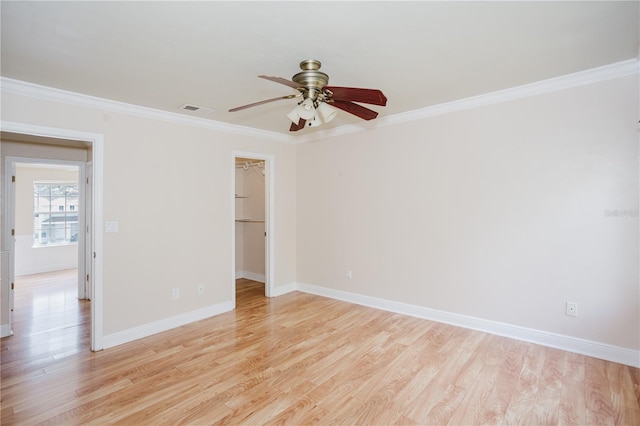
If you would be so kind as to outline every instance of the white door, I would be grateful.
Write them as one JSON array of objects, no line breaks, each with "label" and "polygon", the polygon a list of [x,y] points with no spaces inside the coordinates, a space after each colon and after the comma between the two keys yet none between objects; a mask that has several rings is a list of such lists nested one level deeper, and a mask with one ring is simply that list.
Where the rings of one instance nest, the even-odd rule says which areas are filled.
[{"label": "white door", "polygon": [[14,308],[14,280],[15,276],[14,267],[15,237],[15,211],[11,208],[14,204],[15,194],[15,164],[7,159],[4,165],[4,174],[3,178],[5,199],[4,208],[4,227],[2,230],[2,253],[1,257],[2,293],[1,297],[2,309],[6,309],[9,311],[2,316],[8,320],[2,326],[1,337],[5,337],[12,334],[12,317],[11,312]]},{"label": "white door", "polygon": [[90,161],[85,164],[85,179],[84,216],[85,220],[84,225],[85,230],[84,249],[84,269],[85,275],[83,278],[85,299],[92,299],[92,292],[91,294],[93,277],[93,265],[92,218],[92,189],[93,185],[92,181],[93,171],[93,165]]},{"label": "white door", "polygon": [[10,283],[11,281],[10,277],[13,275],[11,253],[7,250],[2,250],[0,253],[0,288],[2,292],[0,295],[0,316],[3,309],[7,309],[8,321],[3,324],[0,328],[0,337],[6,337],[12,334],[11,317],[11,299],[10,292],[12,291],[10,284],[5,285],[5,283]]},{"label": "white door", "polygon": [[[6,249],[8,252],[8,269],[9,291],[9,296],[10,310],[14,311],[14,291],[15,273],[14,268],[15,262],[15,207],[15,186],[16,166],[14,162],[11,162],[7,168],[10,173],[10,177],[7,179],[9,186],[7,193],[8,195],[9,204],[11,207],[7,213],[7,223],[9,228],[6,234]],[[11,324],[11,314],[10,316],[9,324]]]}]

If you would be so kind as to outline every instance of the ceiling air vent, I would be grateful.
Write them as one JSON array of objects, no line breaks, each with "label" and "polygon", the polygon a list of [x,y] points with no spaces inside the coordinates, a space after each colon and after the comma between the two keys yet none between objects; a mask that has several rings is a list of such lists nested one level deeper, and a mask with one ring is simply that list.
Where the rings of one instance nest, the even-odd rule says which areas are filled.
[{"label": "ceiling air vent", "polygon": [[209,108],[204,107],[188,104],[184,104],[178,109],[190,112],[194,112],[205,113],[205,114],[214,112],[216,110]]}]

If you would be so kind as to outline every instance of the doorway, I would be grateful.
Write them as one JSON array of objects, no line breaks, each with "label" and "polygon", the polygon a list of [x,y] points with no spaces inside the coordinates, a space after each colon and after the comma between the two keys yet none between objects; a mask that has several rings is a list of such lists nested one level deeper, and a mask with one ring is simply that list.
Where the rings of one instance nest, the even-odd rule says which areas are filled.
[{"label": "doorway", "polygon": [[233,160],[233,218],[234,222],[233,257],[233,305],[236,306],[236,283],[243,283],[249,280],[259,283],[263,283],[265,296],[271,297],[271,255],[272,239],[271,231],[272,205],[271,199],[273,181],[272,177],[273,169],[273,159],[269,156],[247,153],[234,153]]},{"label": "doorway", "polygon": [[[56,339],[54,332],[60,328],[86,328],[86,335],[90,334],[88,325],[81,321],[79,316],[70,314],[69,307],[74,312],[81,311],[80,306],[90,304],[80,302],[89,297],[91,266],[86,258],[87,254],[86,246],[90,245],[91,234],[87,231],[90,227],[86,206],[87,184],[86,168],[87,148],[75,148],[69,151],[57,152],[57,156],[81,158],[85,161],[30,157],[5,156],[4,180],[8,187],[5,193],[5,228],[11,232],[4,242],[12,260],[7,278],[11,281],[9,322],[12,335],[17,332],[30,334],[19,339],[30,338],[34,324],[39,323],[41,331],[33,338],[40,339]],[[3,140],[5,151],[16,153],[26,153],[30,150],[35,154],[44,154],[37,144]],[[64,287],[57,286],[56,273],[64,273]],[[16,294],[20,295],[21,304],[15,302]],[[29,318],[29,327],[24,326],[24,318]],[[63,322],[57,319],[63,313]],[[39,285],[29,285],[35,281]]]},{"label": "doorway", "polygon": [[[89,329],[91,350],[96,351],[103,349],[102,270],[102,197],[103,149],[104,136],[99,134],[10,122],[2,122],[2,165],[3,171],[0,175],[2,196],[2,268],[0,272],[0,290],[2,294],[0,313],[2,336],[11,335],[11,314],[8,301],[13,297],[11,285],[14,272],[14,243],[15,229],[13,225],[14,203],[12,199],[14,190],[12,170],[16,163],[22,162],[61,163],[66,166],[74,162],[79,168],[79,185],[84,187],[87,202],[78,210],[77,237],[69,234],[69,239],[78,239],[78,259],[82,259],[78,264],[78,269],[83,271],[73,275],[78,277],[75,283],[80,296],[91,300],[84,305],[90,306],[90,324]],[[84,151],[83,159],[64,160],[66,154],[73,149]],[[71,231],[77,227],[70,227],[63,232]]]},{"label": "doorway", "polygon": [[14,236],[14,276],[18,277],[64,270],[76,270],[76,286],[75,293],[78,299],[89,299],[85,261],[87,234],[79,232],[86,227],[86,185],[79,185],[85,174],[84,163],[42,160],[34,162],[13,162],[12,173],[15,177],[12,207]]}]

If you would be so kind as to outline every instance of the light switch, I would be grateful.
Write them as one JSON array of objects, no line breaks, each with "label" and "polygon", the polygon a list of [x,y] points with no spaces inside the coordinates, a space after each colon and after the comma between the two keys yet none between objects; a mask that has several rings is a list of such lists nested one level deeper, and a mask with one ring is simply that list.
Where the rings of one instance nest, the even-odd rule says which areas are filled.
[{"label": "light switch", "polygon": [[105,232],[118,232],[118,222],[116,221],[109,221],[105,223]]}]

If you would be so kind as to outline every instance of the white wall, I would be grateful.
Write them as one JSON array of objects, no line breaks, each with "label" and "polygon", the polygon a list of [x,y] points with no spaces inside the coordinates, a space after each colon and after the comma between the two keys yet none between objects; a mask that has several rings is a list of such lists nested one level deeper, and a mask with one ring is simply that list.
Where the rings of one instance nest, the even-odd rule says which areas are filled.
[{"label": "white wall", "polygon": [[[164,121],[4,92],[1,101],[4,121],[104,134],[104,174],[103,213],[105,221],[119,221],[118,233],[105,233],[102,256],[104,268],[103,278],[104,334],[106,340],[125,332],[152,324],[165,324],[168,319],[231,303],[234,280],[231,248],[234,223],[232,216],[233,175],[231,166],[233,150],[272,155],[276,160],[275,179],[279,189],[275,197],[273,286],[287,286],[296,281],[295,226],[295,145],[220,131],[209,127]],[[180,299],[172,299],[172,288],[180,287]],[[204,284],[206,293],[199,295],[197,291],[198,284]]]},{"label": "white wall", "polygon": [[[261,138],[77,106],[10,93],[2,95],[3,120],[104,134],[104,220],[119,220],[119,232],[104,234],[104,335],[112,335],[232,300],[234,270],[231,264],[233,181],[230,165],[233,151],[265,153],[275,157],[274,285],[284,290],[309,285],[482,319],[637,351],[640,347],[640,297],[638,269],[638,79],[635,75],[564,90],[294,146]],[[578,318],[564,316],[565,301],[579,303]],[[181,287],[181,299],[171,300],[171,288]],[[196,284],[205,283],[205,295],[197,295]],[[353,279],[346,279],[346,269],[353,270]]]},{"label": "white wall", "polygon": [[[298,279],[300,283],[534,329],[636,350],[640,349],[640,297],[638,267],[638,76],[634,75],[603,82],[310,143],[298,146],[297,230]],[[565,316],[565,301],[578,302],[578,318]],[[607,211],[627,211],[625,217],[609,217]],[[346,279],[346,269],[352,270],[353,279]]]},{"label": "white wall", "polygon": [[20,165],[16,169],[15,204],[15,227],[16,231],[15,252],[15,275],[18,276],[74,268],[78,266],[78,245],[74,244],[46,247],[34,247],[33,230],[34,219],[33,190],[35,181],[43,181],[78,182],[78,171],[61,170]]}]

